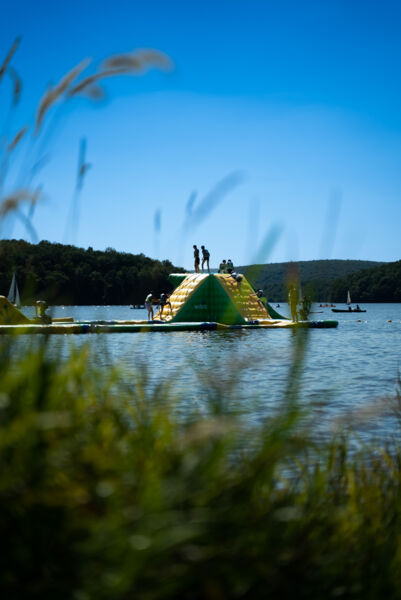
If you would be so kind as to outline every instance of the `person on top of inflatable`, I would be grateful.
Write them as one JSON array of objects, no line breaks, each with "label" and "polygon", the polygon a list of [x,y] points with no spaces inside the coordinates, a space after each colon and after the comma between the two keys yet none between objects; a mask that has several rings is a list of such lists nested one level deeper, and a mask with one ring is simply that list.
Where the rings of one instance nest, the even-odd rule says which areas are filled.
[{"label": "person on top of inflatable", "polygon": [[196,273],[199,273],[199,265],[200,261],[199,256],[199,250],[196,245],[193,245],[194,251],[194,268]]},{"label": "person on top of inflatable", "polygon": [[226,260],[222,260],[222,262],[220,263],[218,272],[220,273],[224,273],[228,272],[226,270],[227,265],[226,264]]},{"label": "person on top of inflatable", "polygon": [[207,266],[208,273],[210,273],[209,263],[210,255],[209,251],[206,249],[204,245],[201,246],[202,254],[202,258],[201,269],[203,273],[204,267],[205,262]]}]

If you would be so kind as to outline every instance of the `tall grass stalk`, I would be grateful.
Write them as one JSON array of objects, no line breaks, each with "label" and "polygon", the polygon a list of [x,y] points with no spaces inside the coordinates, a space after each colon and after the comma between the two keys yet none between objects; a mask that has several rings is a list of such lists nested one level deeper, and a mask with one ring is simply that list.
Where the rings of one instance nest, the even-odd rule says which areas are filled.
[{"label": "tall grass stalk", "polygon": [[[21,40],[16,38],[0,65],[0,85],[4,83],[5,75],[9,76],[13,84],[9,114],[0,118],[0,126],[3,130],[0,141],[0,234],[5,217],[18,217],[26,228],[29,235],[36,241],[37,236],[32,220],[35,205],[41,191],[41,186],[34,185],[34,179],[48,158],[50,139],[55,130],[55,126],[60,124],[61,112],[56,109],[63,109],[68,101],[83,96],[93,101],[101,100],[106,94],[101,84],[106,80],[117,76],[140,75],[153,68],[165,71],[173,69],[173,63],[166,54],[154,49],[139,49],[126,53],[108,57],[97,67],[94,73],[88,74],[87,70],[93,59],[85,59],[71,69],[54,85],[50,85],[37,104],[35,120],[33,124],[23,124],[17,131],[10,135],[9,130],[16,109],[21,96],[22,80],[17,72],[11,64],[14,58]],[[21,163],[21,173],[12,179],[12,168],[16,163],[15,153],[26,141],[26,154]],[[27,195],[37,196],[26,214],[22,202],[27,199]],[[78,175],[77,187],[82,186],[84,171]],[[73,204],[79,200],[76,193]],[[77,212],[77,207],[73,205],[73,213]]]}]

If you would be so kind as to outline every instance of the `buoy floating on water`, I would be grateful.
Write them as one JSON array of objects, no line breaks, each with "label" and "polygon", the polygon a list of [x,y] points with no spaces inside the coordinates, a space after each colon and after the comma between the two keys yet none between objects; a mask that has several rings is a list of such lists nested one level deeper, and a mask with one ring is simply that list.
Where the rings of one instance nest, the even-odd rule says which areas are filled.
[{"label": "buoy floating on water", "polygon": [[361,319],[357,319],[357,322],[361,322]]}]

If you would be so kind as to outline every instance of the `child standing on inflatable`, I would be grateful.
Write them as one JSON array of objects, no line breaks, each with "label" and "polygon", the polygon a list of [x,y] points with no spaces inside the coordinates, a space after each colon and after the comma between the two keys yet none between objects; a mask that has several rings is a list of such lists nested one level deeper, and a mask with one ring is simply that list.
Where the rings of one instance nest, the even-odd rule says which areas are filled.
[{"label": "child standing on inflatable", "polygon": [[203,273],[205,261],[206,262],[208,273],[210,273],[209,263],[210,255],[209,251],[206,249],[204,245],[201,246],[202,254],[202,260],[201,269]]},{"label": "child standing on inflatable", "polygon": [[196,245],[193,245],[194,251],[194,264],[195,272],[198,273],[199,273],[199,265],[200,261],[199,256],[199,250]]}]

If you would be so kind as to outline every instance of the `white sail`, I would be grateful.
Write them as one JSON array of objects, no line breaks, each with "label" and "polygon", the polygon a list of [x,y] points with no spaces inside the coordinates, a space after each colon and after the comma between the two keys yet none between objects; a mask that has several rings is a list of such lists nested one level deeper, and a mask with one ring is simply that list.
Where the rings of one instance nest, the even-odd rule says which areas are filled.
[{"label": "white sail", "polygon": [[14,271],[12,278],[12,280],[8,295],[8,300],[13,303],[14,303],[15,295],[16,280],[15,276],[15,272]]},{"label": "white sail", "polygon": [[15,305],[18,307],[22,306],[21,305],[20,295],[17,283],[16,282],[15,290],[16,288],[15,299]]},{"label": "white sail", "polygon": [[10,288],[8,295],[8,300],[12,303],[19,307],[21,303],[19,291],[17,283],[16,278],[15,272],[13,272],[12,280]]},{"label": "white sail", "polygon": [[347,292],[347,305],[350,305],[351,303],[351,299],[349,289]]}]

